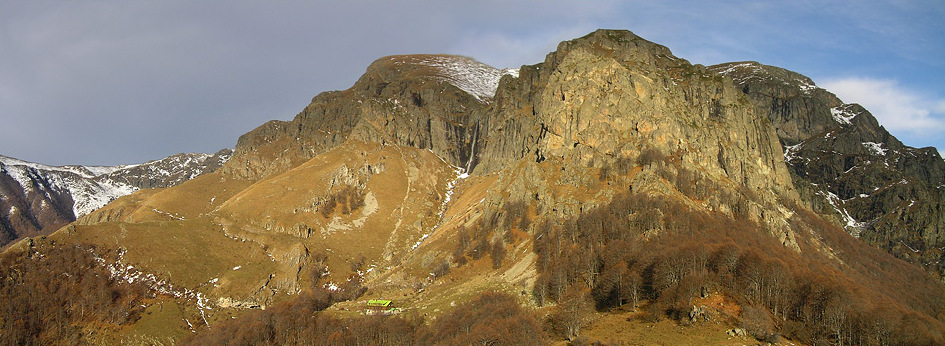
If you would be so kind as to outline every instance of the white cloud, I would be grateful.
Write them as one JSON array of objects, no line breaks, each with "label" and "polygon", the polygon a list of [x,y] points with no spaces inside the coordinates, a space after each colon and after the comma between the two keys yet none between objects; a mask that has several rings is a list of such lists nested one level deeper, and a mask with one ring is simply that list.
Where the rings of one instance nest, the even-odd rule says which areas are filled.
[{"label": "white cloud", "polygon": [[945,100],[925,95],[900,86],[895,80],[858,77],[844,77],[820,82],[820,86],[834,93],[846,103],[856,103],[860,104],[870,111],[884,127],[895,135],[907,137],[900,139],[909,144],[908,136],[929,139],[937,139],[936,147],[940,147],[944,144],[942,140],[942,134],[945,130]]}]

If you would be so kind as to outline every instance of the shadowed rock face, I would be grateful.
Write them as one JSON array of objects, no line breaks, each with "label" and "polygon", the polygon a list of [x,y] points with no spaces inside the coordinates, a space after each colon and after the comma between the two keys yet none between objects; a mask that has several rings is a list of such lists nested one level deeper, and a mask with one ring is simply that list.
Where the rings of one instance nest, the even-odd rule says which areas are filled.
[{"label": "shadowed rock face", "polygon": [[856,104],[845,104],[830,92],[815,86],[809,78],[783,69],[751,62],[714,65],[710,69],[731,78],[750,99],[761,114],[767,116],[777,129],[780,141],[785,145],[785,157],[795,183],[805,199],[818,211],[832,215],[852,234],[903,259],[918,264],[939,275],[945,274],[942,249],[945,242],[945,163],[934,148],[914,148],[904,145],[885,130],[867,110]]}]

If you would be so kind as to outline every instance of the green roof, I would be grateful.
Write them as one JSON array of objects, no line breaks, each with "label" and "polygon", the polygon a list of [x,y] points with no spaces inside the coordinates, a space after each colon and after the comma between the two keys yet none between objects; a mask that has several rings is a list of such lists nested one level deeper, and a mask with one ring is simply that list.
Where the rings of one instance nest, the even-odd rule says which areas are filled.
[{"label": "green roof", "polygon": [[367,302],[368,307],[369,306],[383,307],[387,307],[392,304],[392,300],[376,299],[372,299]]}]

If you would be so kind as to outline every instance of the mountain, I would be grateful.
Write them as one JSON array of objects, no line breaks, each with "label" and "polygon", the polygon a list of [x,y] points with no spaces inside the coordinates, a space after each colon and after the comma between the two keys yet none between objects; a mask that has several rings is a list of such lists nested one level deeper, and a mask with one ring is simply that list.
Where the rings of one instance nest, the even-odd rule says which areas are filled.
[{"label": "mountain", "polygon": [[177,185],[201,174],[214,171],[230,157],[231,151],[227,149],[214,154],[179,154],[141,164],[113,166],[49,166],[20,160],[0,155],[0,211],[0,247],[24,236],[34,237],[48,234],[62,226],[77,219],[118,198],[141,189],[163,188]]},{"label": "mountain", "polygon": [[[804,179],[793,160],[796,151],[837,122],[816,115],[843,104],[801,99],[787,117],[772,116],[770,92],[752,94],[727,67],[695,65],[628,31],[600,30],[561,44],[540,63],[502,70],[462,57],[446,55],[404,55],[379,58],[350,89],[320,93],[292,121],[271,121],[240,137],[232,157],[221,168],[169,188],[146,190],[122,197],[45,237],[21,240],[4,252],[0,304],[19,319],[0,317],[11,344],[46,338],[92,343],[177,344],[239,344],[382,343],[386,344],[600,342],[641,340],[677,344],[740,344],[747,341],[858,344],[942,344],[945,330],[945,286],[919,269],[859,240],[837,225],[836,211]],[[109,277],[106,287],[85,295],[81,277]],[[30,272],[64,281],[62,290],[48,291],[49,283],[30,281]],[[770,86],[775,92],[824,93],[805,80],[807,88]],[[853,125],[872,118],[837,113]],[[878,149],[909,151],[886,142]],[[48,292],[50,299],[34,300],[36,291]],[[395,314],[388,317],[365,317],[372,312]],[[870,137],[855,138],[854,150]],[[913,166],[898,173],[923,171]]]},{"label": "mountain", "polygon": [[924,267],[939,277],[945,275],[945,200],[945,162],[934,147],[916,149],[906,146],[885,130],[867,110],[856,104],[846,104],[828,91],[818,87],[808,77],[776,67],[752,62],[741,62],[711,66],[710,69],[732,79],[737,87],[747,94],[753,103],[773,124],[785,151],[785,159],[797,188],[816,211],[829,214],[852,235],[893,254],[897,257]]}]

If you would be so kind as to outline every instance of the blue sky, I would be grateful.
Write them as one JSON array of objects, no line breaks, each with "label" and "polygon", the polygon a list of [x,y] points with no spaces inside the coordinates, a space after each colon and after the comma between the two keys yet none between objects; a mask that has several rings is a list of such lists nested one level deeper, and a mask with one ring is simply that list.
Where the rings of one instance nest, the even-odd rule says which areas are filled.
[{"label": "blue sky", "polygon": [[211,152],[235,145],[238,136],[271,119],[291,120],[318,92],[349,88],[373,60],[389,54],[442,53],[466,55],[497,67],[513,67],[540,62],[561,41],[582,36],[598,28],[628,29],[645,38],[669,47],[677,56],[702,65],[749,60],[782,67],[807,75],[848,103],[862,103],[887,129],[909,146],[945,148],[945,1],[508,1],[423,1],[279,2],[245,1],[77,2],[0,0],[0,154],[53,165],[138,163],[180,152]]}]

